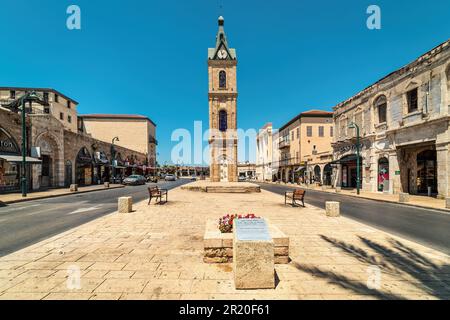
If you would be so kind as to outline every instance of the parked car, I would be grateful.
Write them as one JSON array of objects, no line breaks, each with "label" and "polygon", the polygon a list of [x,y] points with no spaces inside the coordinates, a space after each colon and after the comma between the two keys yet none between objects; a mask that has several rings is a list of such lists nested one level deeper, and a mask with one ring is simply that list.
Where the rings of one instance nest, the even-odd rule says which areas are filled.
[{"label": "parked car", "polygon": [[124,179],[123,182],[124,185],[145,185],[146,183],[146,179],[144,176],[138,175],[131,175]]},{"label": "parked car", "polygon": [[238,182],[243,182],[247,181],[247,178],[244,176],[239,176],[238,178]]},{"label": "parked car", "polygon": [[167,174],[165,177],[165,181],[176,181],[177,179],[175,175],[173,174]]},{"label": "parked car", "polygon": [[147,182],[154,183],[158,183],[158,179],[159,180],[158,176],[148,176],[147,178]]}]

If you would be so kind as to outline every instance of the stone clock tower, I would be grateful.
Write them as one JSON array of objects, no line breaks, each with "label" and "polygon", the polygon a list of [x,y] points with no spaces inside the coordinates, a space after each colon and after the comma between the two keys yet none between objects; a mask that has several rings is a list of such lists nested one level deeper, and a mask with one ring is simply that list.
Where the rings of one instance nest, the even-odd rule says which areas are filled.
[{"label": "stone clock tower", "polygon": [[237,86],[236,75],[237,61],[235,49],[229,48],[224,29],[224,18],[219,16],[218,23],[219,29],[217,35],[215,48],[208,48],[208,55],[209,93],[209,111],[210,133],[209,141],[210,151],[210,173],[212,182],[234,182],[238,181],[237,165],[237,118]]}]

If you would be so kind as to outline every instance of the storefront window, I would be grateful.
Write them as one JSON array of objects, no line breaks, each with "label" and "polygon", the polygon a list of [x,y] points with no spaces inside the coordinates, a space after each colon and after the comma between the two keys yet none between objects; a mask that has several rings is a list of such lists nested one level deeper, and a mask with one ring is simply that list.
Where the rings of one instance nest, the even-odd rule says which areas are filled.
[{"label": "storefront window", "polygon": [[4,192],[11,191],[19,189],[19,168],[16,164],[7,162],[8,161],[2,160],[0,158],[0,192]]}]

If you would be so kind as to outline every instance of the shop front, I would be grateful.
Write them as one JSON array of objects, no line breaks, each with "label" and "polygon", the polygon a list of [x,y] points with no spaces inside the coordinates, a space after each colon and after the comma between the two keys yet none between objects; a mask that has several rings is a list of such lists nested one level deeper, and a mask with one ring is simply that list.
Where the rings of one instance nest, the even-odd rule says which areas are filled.
[{"label": "shop front", "polygon": [[93,166],[93,160],[87,148],[83,147],[78,153],[76,160],[76,183],[81,186],[90,185],[92,184]]},{"label": "shop front", "polygon": [[[19,192],[21,188],[20,181],[23,159],[20,150],[16,141],[7,131],[0,127],[0,193]],[[30,180],[31,174],[30,165],[35,164],[40,164],[41,160],[26,156],[26,166],[28,181],[28,190],[31,186]]]},{"label": "shop front", "polygon": [[110,181],[110,164],[105,152],[101,151],[97,151],[99,152],[95,152],[94,159],[93,179],[93,183],[95,184],[99,184]]},{"label": "shop front", "polygon": [[[336,161],[332,162],[332,164],[338,164],[338,168],[340,177],[340,187],[345,188],[357,188],[357,155],[347,155]],[[362,169],[363,159],[361,156],[359,161],[360,167],[360,180],[362,183]]]}]

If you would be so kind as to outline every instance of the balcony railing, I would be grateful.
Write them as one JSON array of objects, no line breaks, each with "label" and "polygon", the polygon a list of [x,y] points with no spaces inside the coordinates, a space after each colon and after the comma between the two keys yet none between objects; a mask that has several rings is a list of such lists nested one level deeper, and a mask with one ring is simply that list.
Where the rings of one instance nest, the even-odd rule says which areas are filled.
[{"label": "balcony railing", "polygon": [[280,139],[279,145],[279,149],[289,148],[290,146],[290,140],[288,139],[282,139],[281,141]]}]

